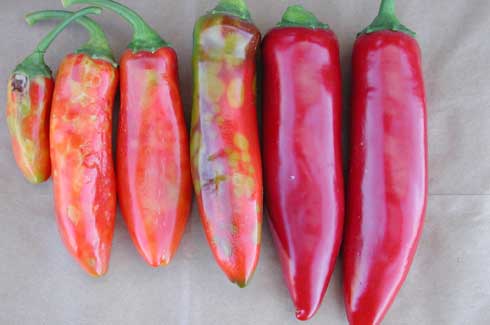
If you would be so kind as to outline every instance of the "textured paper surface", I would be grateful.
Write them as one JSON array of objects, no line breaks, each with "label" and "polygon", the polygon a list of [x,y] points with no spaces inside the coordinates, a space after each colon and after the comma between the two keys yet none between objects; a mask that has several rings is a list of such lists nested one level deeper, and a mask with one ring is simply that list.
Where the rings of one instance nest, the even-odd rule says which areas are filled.
[{"label": "textured paper surface", "polygon": [[[10,150],[4,111],[0,119],[0,324],[198,324],[209,325],[232,324],[296,324],[294,309],[283,280],[277,255],[272,245],[269,228],[264,229],[262,254],[255,277],[248,288],[241,289],[229,283],[212,258],[195,206],[179,251],[170,266],[164,269],[150,269],[135,251],[120,215],[117,220],[110,271],[104,278],[95,280],[85,275],[61,244],[54,218],[51,182],[38,186],[29,185],[17,170]],[[423,53],[428,103],[430,158],[430,195],[426,225],[412,269],[384,324],[407,325],[433,325],[490,324],[490,119],[490,0],[412,0],[398,2],[398,12],[401,20],[417,32]],[[317,0],[303,1],[249,0],[252,15],[263,34],[277,22],[288,4],[301,3],[314,12],[337,32],[341,45],[346,98],[349,94],[351,50],[355,35],[372,20],[377,10],[378,0]],[[195,19],[214,5],[213,1],[124,0],[174,45],[179,55],[182,89],[187,115],[190,111],[192,30]],[[23,22],[23,15],[32,10],[61,8],[59,0],[1,0],[0,5],[0,32],[2,43],[0,70],[3,86],[0,91],[0,102],[5,104],[5,85],[9,71],[32,50],[37,42],[54,24],[48,23],[31,29]],[[310,324],[346,324],[342,293],[340,268],[337,267],[322,307]],[[87,38],[81,27],[73,26],[55,42],[46,57],[55,72],[60,59]],[[119,55],[130,39],[130,28],[114,14],[106,13],[99,18],[111,40],[115,53]],[[345,111],[348,119],[348,104],[346,100]]]}]

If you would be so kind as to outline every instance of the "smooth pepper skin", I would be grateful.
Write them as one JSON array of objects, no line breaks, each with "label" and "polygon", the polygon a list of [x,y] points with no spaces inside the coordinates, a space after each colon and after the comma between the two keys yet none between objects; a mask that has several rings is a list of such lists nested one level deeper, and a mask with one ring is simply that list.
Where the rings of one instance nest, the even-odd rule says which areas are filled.
[{"label": "smooth pepper skin", "polygon": [[272,233],[279,255],[288,289],[296,307],[296,317],[302,321],[312,317],[319,307],[324,296],[334,267],[341,243],[344,212],[344,203],[341,146],[341,123],[342,101],[341,76],[338,40],[330,29],[313,29],[302,27],[276,27],[267,34],[263,41],[264,90],[263,114],[264,164],[266,195],[266,201]]},{"label": "smooth pepper skin", "polygon": [[111,62],[104,60],[94,59],[85,54],[70,54],[62,62],[56,79],[50,123],[51,155],[52,160],[55,206],[58,226],[64,242],[69,251],[90,275],[100,276],[107,272],[111,248],[116,210],[116,187],[112,153],[112,121],[113,103],[118,81],[118,72]]},{"label": "smooth pepper skin", "polygon": [[183,234],[190,210],[192,197],[192,186],[188,145],[188,138],[179,89],[178,66],[177,55],[171,47],[163,47],[153,53],[146,51],[134,52],[130,50],[125,51],[120,61],[121,77],[121,108],[119,122],[117,156],[118,190],[121,210],[127,224],[131,236],[138,250],[148,263],[153,266],[167,265],[176,251]]},{"label": "smooth pepper skin", "polygon": [[353,53],[353,74],[351,154],[348,203],[348,218],[344,242],[344,284],[346,311],[350,323],[355,325],[380,324],[406,277],[413,259],[421,233],[427,201],[427,149],[426,104],[419,46],[412,36],[398,31],[384,30],[362,35],[356,41]]},{"label": "smooth pepper skin", "polygon": [[28,181],[32,183],[40,183],[45,181],[51,176],[51,164],[49,150],[49,115],[54,85],[54,81],[51,76],[39,75],[32,77],[21,72],[15,72],[10,77],[7,87],[8,91],[7,96],[7,110],[6,114],[13,152],[18,166]]},{"label": "smooth pepper skin", "polygon": [[200,214],[207,238],[217,262],[231,281],[242,287],[246,285],[253,274],[259,258],[261,233],[263,202],[262,168],[258,132],[256,106],[256,68],[257,50],[260,40],[260,34],[257,28],[247,20],[221,13],[211,13],[199,19],[195,27],[193,64],[194,78],[194,101],[191,125],[191,162],[194,185]]}]

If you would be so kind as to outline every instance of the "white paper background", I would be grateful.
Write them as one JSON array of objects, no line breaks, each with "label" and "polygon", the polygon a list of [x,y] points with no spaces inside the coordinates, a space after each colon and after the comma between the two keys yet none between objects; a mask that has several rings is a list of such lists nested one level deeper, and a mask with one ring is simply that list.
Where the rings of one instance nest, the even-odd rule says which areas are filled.
[{"label": "white paper background", "polygon": [[[133,246],[120,216],[118,216],[109,275],[97,281],[85,275],[62,246],[55,223],[50,182],[39,186],[28,185],[16,168],[10,149],[4,113],[0,113],[0,324],[297,324],[268,228],[264,229],[262,256],[255,277],[248,288],[241,290],[230,283],[215,264],[205,239],[195,208],[175,260],[165,269],[151,269],[140,258]],[[490,147],[490,0],[412,0],[397,2],[400,19],[416,31],[423,51],[428,103],[430,156],[430,195],[426,225],[414,264],[406,282],[383,324],[451,324],[490,324]],[[318,0],[302,1],[250,0],[249,5],[255,21],[264,33],[277,22],[288,4],[300,3],[311,9],[337,32],[341,44],[346,100],[349,92],[351,50],[355,34],[371,21],[377,10],[378,0]],[[192,30],[196,18],[214,5],[214,1],[124,0],[126,4],[138,11],[176,48],[180,59],[182,89],[187,115],[190,110]],[[0,35],[2,42],[0,72],[4,85],[11,69],[32,50],[37,42],[53,25],[49,23],[30,29],[23,21],[23,15],[32,10],[60,8],[59,0],[2,0],[0,6]],[[345,324],[340,268],[336,270],[322,307],[310,324]],[[86,40],[86,33],[74,25],[55,42],[47,56],[47,61],[55,71],[60,58]],[[130,28],[114,15],[107,13],[100,19],[118,56],[130,39]],[[5,103],[5,86],[0,89],[0,102]]]}]

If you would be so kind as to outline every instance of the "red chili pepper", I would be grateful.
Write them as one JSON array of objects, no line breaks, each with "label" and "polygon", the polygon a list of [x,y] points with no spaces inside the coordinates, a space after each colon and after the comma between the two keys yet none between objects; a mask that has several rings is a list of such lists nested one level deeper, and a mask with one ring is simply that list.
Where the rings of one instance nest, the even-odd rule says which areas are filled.
[{"label": "red chili pepper", "polygon": [[[51,112],[50,129],[50,139],[55,205],[58,224],[62,238],[68,250],[88,273],[94,276],[101,276],[107,271],[110,255],[116,210],[115,178],[112,157],[112,107],[117,87],[118,75],[109,45],[101,29],[95,23],[90,25],[90,41],[74,54],[69,54],[60,65],[56,81]],[[45,18],[53,18],[52,13],[47,13]],[[101,9],[95,8],[99,14]]]},{"label": "red chili pepper", "polygon": [[177,54],[140,16],[128,8],[114,1],[100,0],[65,0],[62,4],[88,3],[101,6],[117,13],[133,27],[134,35],[132,42],[122,56],[120,64],[121,76],[121,104],[118,135],[117,164],[118,195],[122,212],[133,240],[139,252],[151,266],[167,265],[175,254],[184,232],[191,206],[192,192],[188,138],[179,87]]},{"label": "red chili pepper", "polygon": [[344,202],[341,147],[341,121],[342,103],[341,74],[338,41],[333,31],[326,25],[319,22],[313,14],[298,6],[292,6],[287,9],[280,24],[266,35],[263,45],[264,81],[263,129],[264,147],[264,164],[267,207],[270,215],[269,219],[274,240],[279,253],[285,279],[296,308],[296,317],[302,321],[312,317],[320,305],[326,291],[340,247],[343,223]]},{"label": "red chili pepper", "polygon": [[421,233],[427,201],[427,151],[426,106],[420,50],[413,33],[401,24],[395,16],[393,0],[383,0],[379,15],[373,23],[359,35],[354,47],[353,58],[353,109],[348,218],[344,250],[344,286],[347,315],[351,324],[380,324],[405,279],[411,265]]},{"label": "red chili pepper", "polygon": [[[40,42],[33,53],[20,63],[10,75],[8,84],[6,116],[14,155],[18,166],[28,181],[35,184],[46,181],[51,175],[51,164],[49,152],[49,115],[54,85],[51,69],[45,64],[44,57],[45,52],[54,40],[73,20],[71,16],[66,18],[70,18],[59,25]],[[78,18],[88,13],[95,13],[91,10],[77,15]]]},{"label": "red chili pepper", "polygon": [[218,263],[230,280],[242,287],[246,286],[254,271],[259,257],[263,198],[261,161],[257,122],[256,103],[256,66],[257,50],[260,40],[260,33],[251,21],[247,6],[243,0],[222,0],[215,9],[199,19],[195,26],[193,62],[194,80],[194,101],[191,126],[191,154],[194,185],[201,217],[209,244]]}]

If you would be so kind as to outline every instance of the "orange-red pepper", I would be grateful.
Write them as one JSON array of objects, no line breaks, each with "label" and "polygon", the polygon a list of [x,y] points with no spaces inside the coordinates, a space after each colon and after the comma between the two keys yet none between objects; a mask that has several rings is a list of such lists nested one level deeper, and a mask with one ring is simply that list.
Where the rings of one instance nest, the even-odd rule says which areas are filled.
[{"label": "orange-red pepper", "polygon": [[120,61],[121,81],[121,104],[117,144],[117,186],[121,210],[136,248],[148,263],[153,266],[167,265],[175,254],[184,232],[191,206],[192,190],[187,130],[184,117],[179,87],[177,54],[141,17],[127,7],[113,1],[89,0],[71,0],[63,2],[66,6],[76,3],[91,3],[115,11],[130,23],[134,31],[133,40],[124,53]]},{"label": "orange-red pepper", "polygon": [[54,40],[70,23],[88,13],[93,14],[99,12],[91,8],[73,16],[71,15],[65,16],[66,20],[59,25],[40,42],[33,53],[20,63],[10,75],[7,87],[7,102],[6,117],[11,140],[12,149],[18,166],[28,181],[32,183],[40,183],[46,181],[51,175],[51,164],[49,150],[49,114],[54,86],[54,82],[50,68],[44,63],[44,54]]},{"label": "orange-red pepper", "polygon": [[116,201],[115,178],[112,156],[112,108],[118,81],[118,71],[113,60],[110,48],[100,27],[90,30],[91,39],[80,50],[65,57],[60,66],[56,80],[50,119],[50,149],[52,162],[55,208],[58,224],[62,238],[69,251],[89,274],[97,277],[107,272],[110,255],[116,210]]}]

